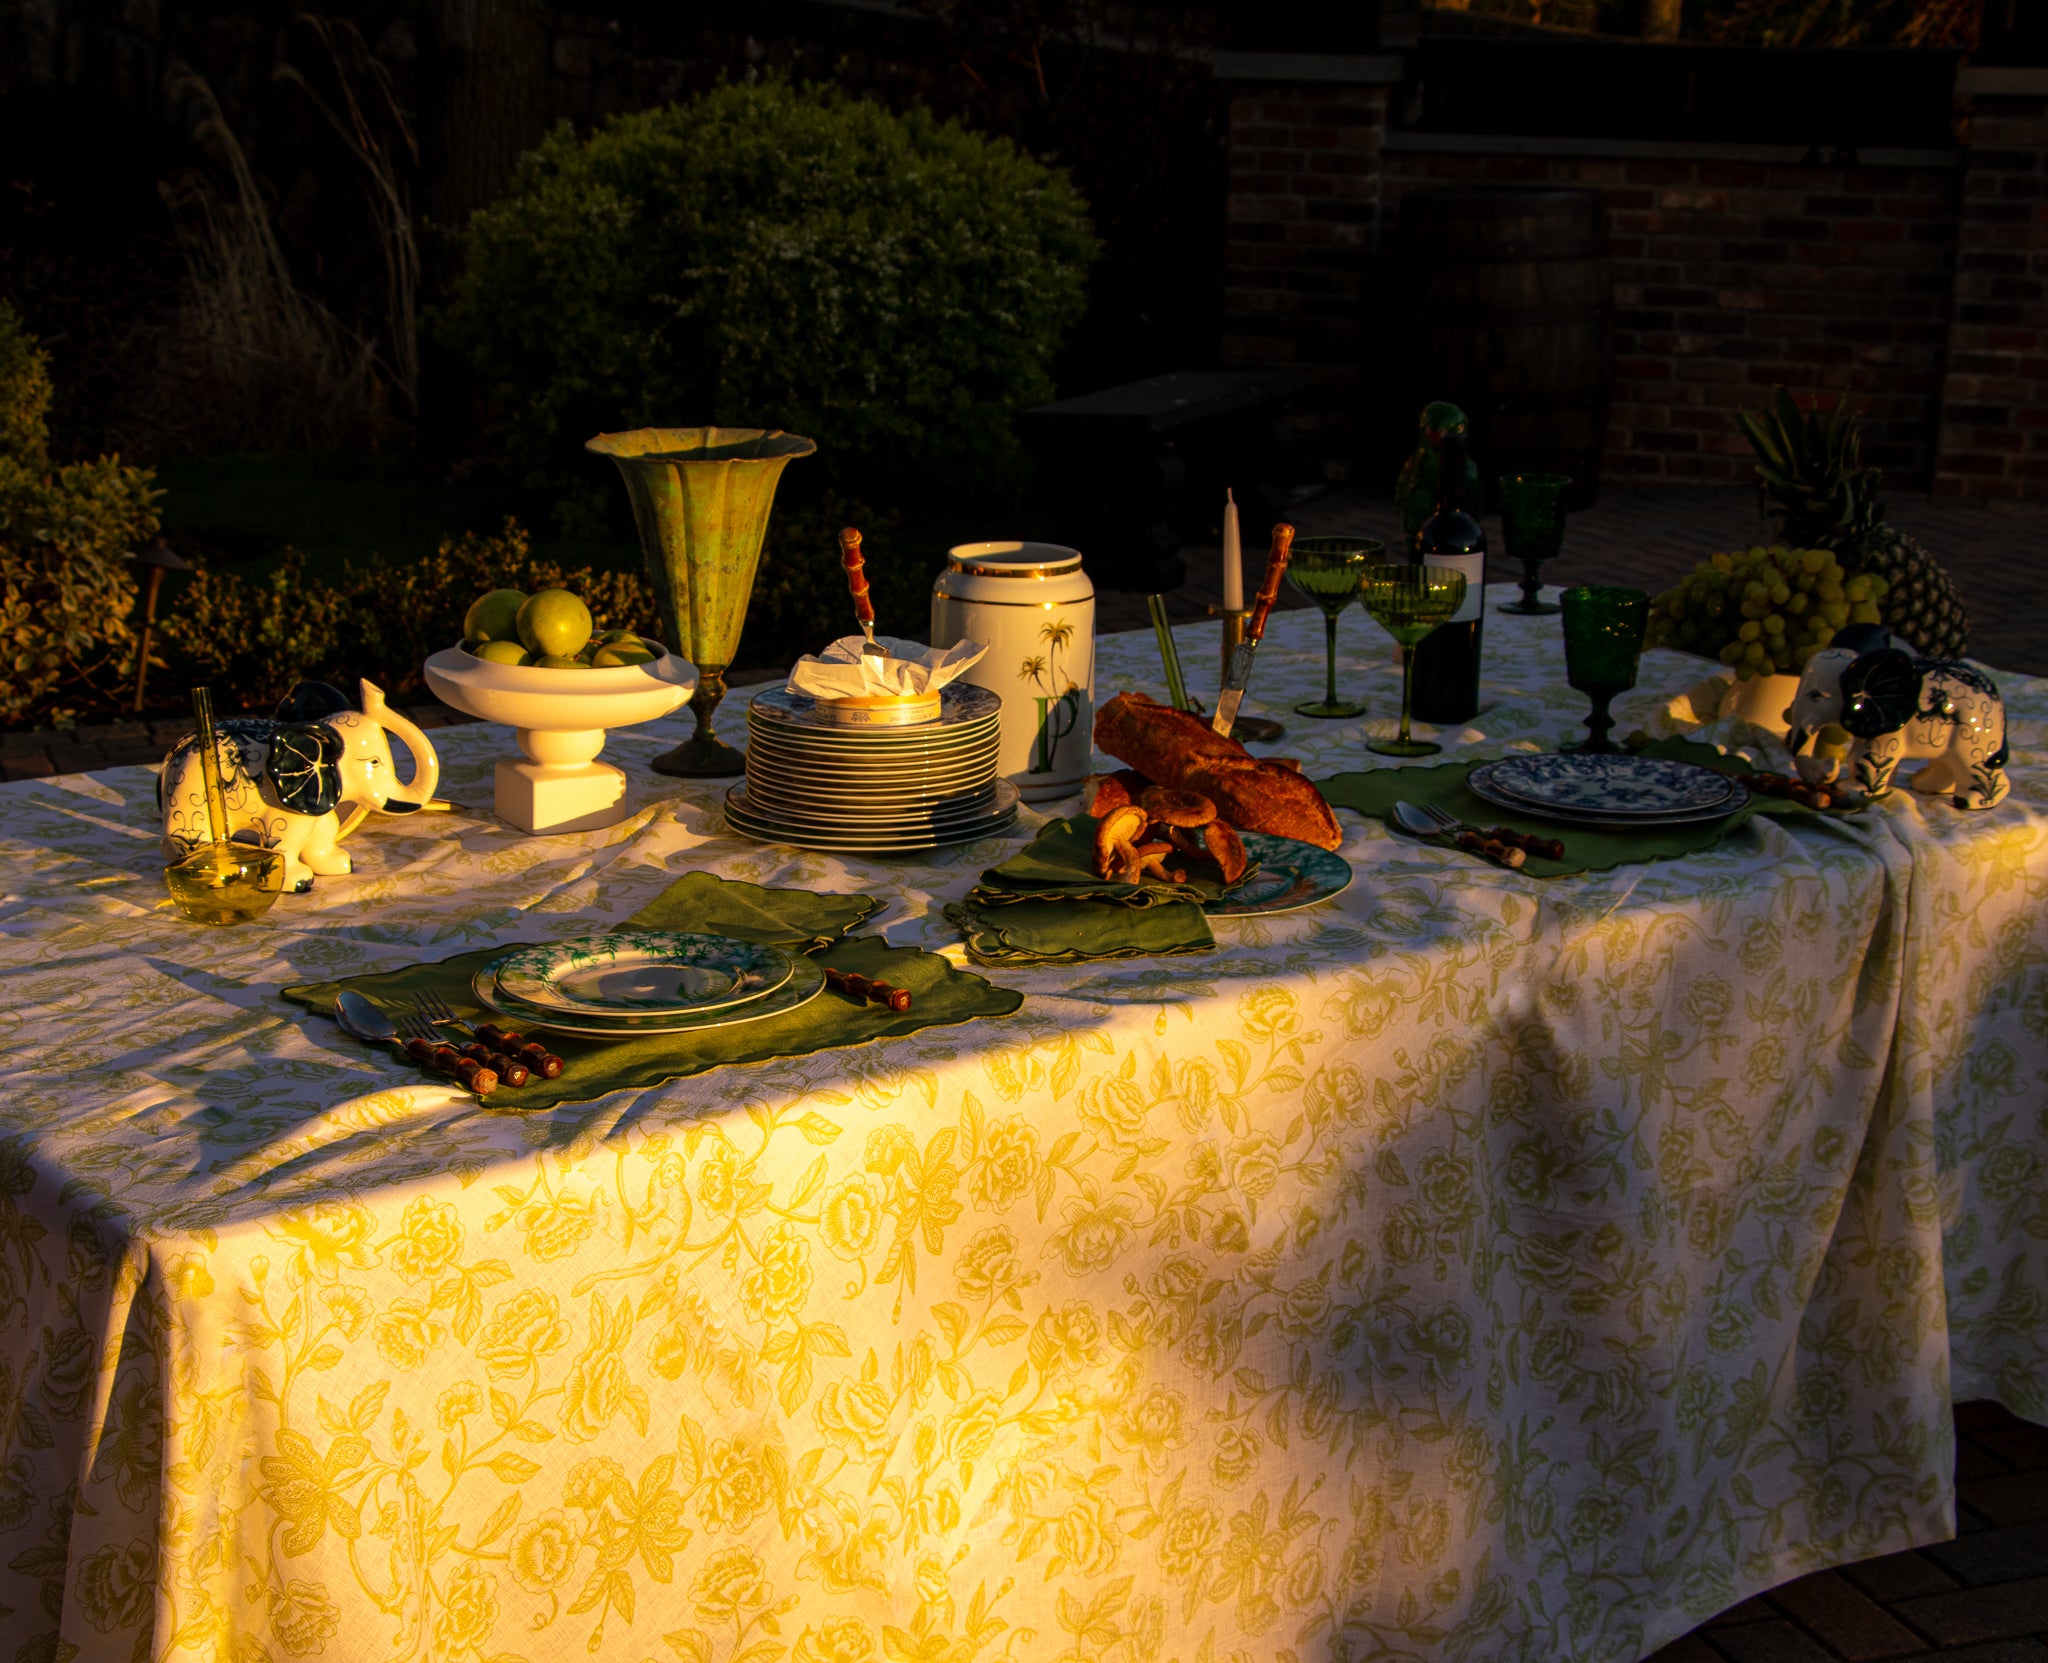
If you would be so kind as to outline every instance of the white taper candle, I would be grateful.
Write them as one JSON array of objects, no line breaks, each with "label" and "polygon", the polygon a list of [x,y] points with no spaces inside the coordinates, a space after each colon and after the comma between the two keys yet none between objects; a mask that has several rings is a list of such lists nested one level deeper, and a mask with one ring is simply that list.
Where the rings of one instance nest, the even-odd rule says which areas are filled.
[{"label": "white taper candle", "polygon": [[1227,489],[1222,526],[1222,578],[1223,608],[1232,611],[1241,611],[1244,607],[1242,560],[1239,516],[1233,493]]}]

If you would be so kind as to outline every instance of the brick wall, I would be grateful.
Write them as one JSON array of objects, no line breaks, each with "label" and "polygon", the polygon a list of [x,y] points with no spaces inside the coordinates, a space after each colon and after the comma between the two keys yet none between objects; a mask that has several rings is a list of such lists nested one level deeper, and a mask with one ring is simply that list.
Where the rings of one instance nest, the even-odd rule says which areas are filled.
[{"label": "brick wall", "polygon": [[2048,500],[2048,98],[1976,98],[1970,126],[1970,164],[1961,193],[1954,301],[1933,490],[1940,496]]},{"label": "brick wall", "polygon": [[1291,367],[1309,379],[1313,390],[1296,414],[1310,453],[1338,456],[1354,449],[1364,291],[1387,116],[1387,92],[1383,86],[1306,86],[1240,90],[1231,100],[1221,357],[1226,366]]},{"label": "brick wall", "polygon": [[1849,393],[1863,411],[1868,455],[1902,478],[1924,482],[1931,472],[1951,283],[1956,168],[1793,166],[1754,161],[1426,154],[1390,151],[1385,158],[1386,225],[1403,191],[1421,185],[1512,182],[1598,189],[1609,211],[1616,308],[1613,401],[1603,473],[1645,483],[1750,481],[1749,449],[1732,422],[1736,410],[1758,407],[1781,384],[1801,395]]}]

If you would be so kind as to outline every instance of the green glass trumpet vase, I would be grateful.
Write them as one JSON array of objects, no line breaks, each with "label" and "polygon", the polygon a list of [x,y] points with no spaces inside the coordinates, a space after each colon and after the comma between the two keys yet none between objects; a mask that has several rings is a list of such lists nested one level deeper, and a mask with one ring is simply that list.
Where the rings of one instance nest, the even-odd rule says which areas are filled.
[{"label": "green glass trumpet vase", "polygon": [[688,705],[697,720],[694,735],[650,764],[661,773],[686,778],[732,777],[744,772],[743,753],[715,737],[711,720],[726,691],[724,676],[738,645],[780,473],[790,460],[816,453],[814,441],[778,430],[699,427],[645,429],[598,435],[585,448],[616,462],[630,498],[648,574],[660,604],[667,645],[689,659],[699,674],[698,686]]}]

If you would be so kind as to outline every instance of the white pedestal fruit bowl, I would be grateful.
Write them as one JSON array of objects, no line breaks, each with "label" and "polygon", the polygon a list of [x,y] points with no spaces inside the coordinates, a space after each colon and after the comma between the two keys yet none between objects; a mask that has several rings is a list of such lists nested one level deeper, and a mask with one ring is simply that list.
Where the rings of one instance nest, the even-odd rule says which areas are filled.
[{"label": "white pedestal fruit bowl", "polygon": [[596,760],[604,745],[606,730],[655,720],[681,707],[696,689],[696,670],[666,650],[648,664],[570,669],[501,664],[477,658],[460,644],[434,654],[423,665],[427,685],[444,703],[481,719],[511,725],[524,760],[500,759],[495,768],[495,810],[501,818],[531,835],[577,832],[610,826],[625,817],[626,776],[618,767]]}]

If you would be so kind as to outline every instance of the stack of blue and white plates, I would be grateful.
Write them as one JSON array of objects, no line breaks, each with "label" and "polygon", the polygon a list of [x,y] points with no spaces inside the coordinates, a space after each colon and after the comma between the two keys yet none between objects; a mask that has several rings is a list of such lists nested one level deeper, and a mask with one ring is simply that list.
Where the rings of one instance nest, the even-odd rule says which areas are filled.
[{"label": "stack of blue and white plates", "polygon": [[1467,785],[1476,796],[1499,807],[1542,818],[1618,830],[1644,830],[1711,823],[1732,816],[1749,802],[1748,790],[1734,778],[1709,768],[1670,759],[1620,754],[1543,754],[1515,756],[1479,765],[1468,774]]},{"label": "stack of blue and white plates", "polygon": [[1006,830],[1017,818],[1017,790],[997,775],[1000,697],[973,684],[955,683],[944,690],[938,719],[913,726],[848,727],[828,719],[811,696],[779,687],[758,693],[750,704],[745,783],[729,792],[724,809],[731,829],[759,840],[835,852],[910,852],[967,842]]}]

